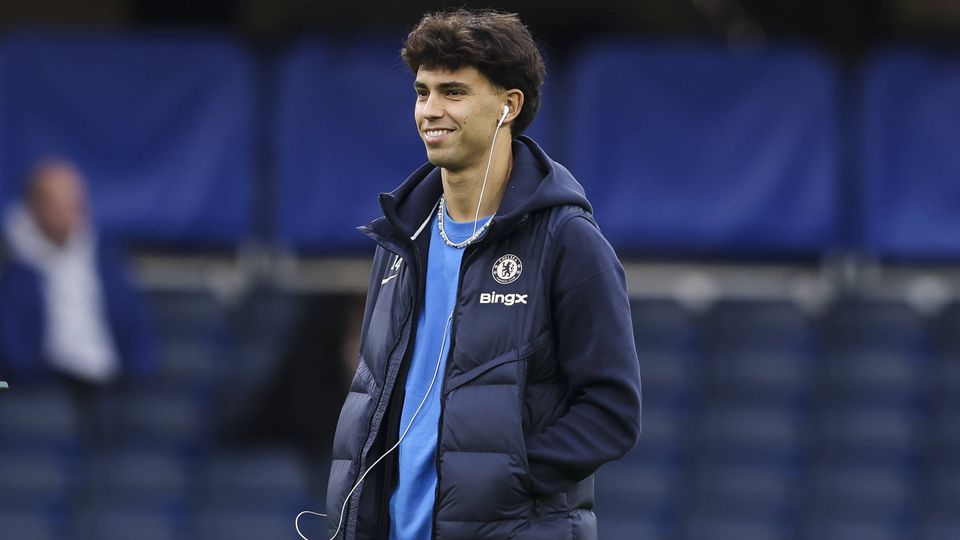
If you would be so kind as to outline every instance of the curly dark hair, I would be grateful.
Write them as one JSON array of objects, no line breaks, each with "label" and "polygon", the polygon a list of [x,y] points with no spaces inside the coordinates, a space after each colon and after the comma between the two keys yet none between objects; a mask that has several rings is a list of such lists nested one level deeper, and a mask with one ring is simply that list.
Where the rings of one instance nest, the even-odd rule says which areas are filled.
[{"label": "curly dark hair", "polygon": [[421,66],[430,69],[456,70],[466,66],[474,67],[496,86],[506,89],[519,89],[524,94],[524,103],[512,126],[511,135],[519,135],[528,127],[536,115],[541,103],[540,91],[546,72],[540,52],[532,36],[517,14],[488,10],[458,10],[427,13],[405,39],[401,54],[403,60],[415,75]]}]

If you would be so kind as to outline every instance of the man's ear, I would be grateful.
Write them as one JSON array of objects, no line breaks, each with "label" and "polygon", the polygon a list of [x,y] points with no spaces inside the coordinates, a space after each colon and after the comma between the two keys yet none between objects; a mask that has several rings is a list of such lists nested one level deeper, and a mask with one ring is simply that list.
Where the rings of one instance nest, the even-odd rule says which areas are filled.
[{"label": "man's ear", "polygon": [[505,91],[504,96],[505,105],[510,109],[503,123],[505,125],[509,124],[518,116],[522,109],[524,101],[524,95],[522,91],[518,89],[512,89]]}]

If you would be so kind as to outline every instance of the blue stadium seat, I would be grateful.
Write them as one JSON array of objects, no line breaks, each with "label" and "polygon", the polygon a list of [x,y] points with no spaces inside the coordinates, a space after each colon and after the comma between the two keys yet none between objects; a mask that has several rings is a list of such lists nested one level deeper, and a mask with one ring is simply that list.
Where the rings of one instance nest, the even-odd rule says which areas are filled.
[{"label": "blue stadium seat", "polygon": [[691,407],[698,392],[699,352],[696,345],[696,332],[690,316],[677,302],[662,300],[635,300],[631,304],[634,333],[643,383],[644,406]]},{"label": "blue stadium seat", "polygon": [[835,516],[839,518],[854,517],[873,520],[892,520],[903,519],[912,514],[915,502],[914,484],[917,476],[910,468],[898,465],[874,465],[839,460],[832,462],[826,461],[818,465],[814,471],[810,488],[810,513],[815,516]]},{"label": "blue stadium seat", "polygon": [[392,190],[427,159],[413,117],[416,94],[413,88],[414,77],[399,58],[400,39],[304,40],[285,53],[279,68],[274,141],[277,160],[279,214],[278,239],[299,249],[327,252],[360,251],[372,252],[373,244],[354,229],[381,215],[377,198],[378,193]]},{"label": "blue stadium seat", "polygon": [[877,349],[864,351],[828,352],[823,363],[819,366],[824,398],[832,402],[841,403],[865,402],[883,405],[908,407],[929,399],[924,383],[929,362],[918,353],[914,353],[892,349]]},{"label": "blue stadium seat", "polygon": [[954,540],[960,537],[960,517],[956,513],[956,508],[955,506],[941,514],[937,514],[929,515],[925,520],[922,529],[920,540]]},{"label": "blue stadium seat", "polygon": [[681,502],[685,477],[683,467],[667,460],[638,463],[629,459],[606,464],[598,472],[595,486],[597,504],[602,518],[628,519],[642,513],[667,513],[676,511]]},{"label": "blue stadium seat", "polygon": [[[938,512],[948,514],[953,513],[956,517],[956,509],[960,507],[960,456],[953,454],[943,459],[936,461],[930,468],[928,477],[924,483],[927,492],[925,509],[935,516]],[[960,518],[956,522],[960,526]]]},{"label": "blue stadium seat", "polygon": [[[69,502],[73,481],[71,463],[67,458],[55,453],[0,451],[0,510],[1,514],[35,511],[62,511]],[[0,520],[0,536],[3,536],[4,522]]]},{"label": "blue stadium seat", "polygon": [[710,403],[704,410],[701,421],[699,448],[704,454],[718,457],[769,462],[781,462],[794,460],[800,457],[805,449],[803,442],[808,418],[803,414],[790,408],[780,407],[763,407],[730,403]]},{"label": "blue stadium seat", "polygon": [[957,202],[960,198],[960,165],[953,142],[960,137],[960,100],[955,99],[960,88],[960,61],[955,54],[905,47],[877,51],[866,64],[863,75],[860,117],[861,162],[864,185],[862,212],[864,216],[863,247],[882,257],[894,259],[929,260],[958,260],[960,256],[960,236],[954,233],[960,226],[960,214],[957,210]]},{"label": "blue stadium seat", "polygon": [[872,519],[843,516],[834,516],[825,514],[812,517],[808,522],[801,537],[804,540],[909,540],[915,537],[909,533],[908,528],[895,519],[881,517]]},{"label": "blue stadium seat", "polygon": [[729,516],[779,518],[790,515],[798,509],[801,495],[803,469],[788,463],[757,463],[750,460],[730,460],[716,459],[712,456],[706,456],[695,473],[693,499],[697,513],[702,512]]},{"label": "blue stadium seat", "polygon": [[795,303],[784,301],[742,301],[726,300],[717,303],[708,314],[706,335],[711,347],[728,351],[752,351],[757,350],[770,351],[808,352],[813,345],[814,329],[808,316]]},{"label": "blue stadium seat", "polygon": [[88,464],[85,473],[86,498],[91,504],[90,512],[96,513],[103,509],[158,512],[174,514],[184,509],[192,486],[191,469],[188,462],[183,458],[171,453],[152,450],[114,450],[101,452]]},{"label": "blue stadium seat", "polygon": [[960,358],[960,302],[954,302],[937,317],[935,322],[936,332],[936,340],[938,348],[942,351],[953,355]]},{"label": "blue stadium seat", "polygon": [[173,451],[194,450],[206,444],[214,435],[210,423],[212,419],[209,405],[200,397],[178,388],[169,389],[152,385],[141,385],[103,396],[99,404],[99,411],[110,430],[112,440],[105,441],[108,445]]},{"label": "blue stadium seat", "polygon": [[858,460],[893,462],[915,459],[921,451],[922,418],[915,412],[898,407],[883,407],[854,405],[845,407],[826,408],[823,412],[817,426],[816,440],[820,447],[821,454]]},{"label": "blue stadium seat", "polygon": [[692,516],[687,522],[684,538],[690,540],[788,540],[793,538],[789,528],[775,517],[754,517],[732,516],[728,514],[707,514]]},{"label": "blue stadium seat", "polygon": [[690,450],[689,427],[691,420],[691,414],[685,410],[656,407],[645,408],[642,415],[642,435],[637,445],[631,453],[623,459],[638,462],[648,462],[666,460],[683,459]]},{"label": "blue stadium seat", "polygon": [[[294,527],[294,519],[298,512],[268,512],[245,509],[237,510],[205,511],[198,514],[195,537],[205,540],[223,540],[262,539],[293,540],[299,538]],[[326,538],[326,520],[314,516],[307,516],[300,520],[300,529],[311,539]]]},{"label": "blue stadium seat", "polygon": [[931,420],[930,441],[932,450],[938,455],[946,459],[955,461],[960,464],[960,415],[960,402],[947,402],[939,405],[933,414]]},{"label": "blue stadium seat", "polygon": [[857,300],[842,302],[824,317],[824,336],[829,347],[835,350],[866,350],[889,349],[897,351],[919,352],[928,345],[929,339],[920,315],[905,302]]},{"label": "blue stadium seat", "polygon": [[759,405],[787,406],[802,409],[808,406],[813,390],[812,380],[815,363],[812,354],[795,351],[746,351],[728,350],[719,348],[714,351],[710,362],[708,390],[716,400],[750,402]]},{"label": "blue stadium seat", "polygon": [[134,538],[141,540],[184,540],[186,531],[182,518],[175,513],[163,511],[115,509],[110,507],[91,509],[88,513],[78,516],[75,531],[79,540],[123,540]]},{"label": "blue stadium seat", "polygon": [[0,534],[5,538],[14,539],[47,540],[66,538],[61,521],[46,514],[38,512],[27,512],[21,511],[9,512],[0,507]]},{"label": "blue stadium seat", "polygon": [[606,236],[617,249],[635,253],[754,255],[814,255],[836,243],[838,158],[836,73],[821,54],[811,50],[766,48],[761,52],[731,52],[727,49],[693,45],[657,45],[638,41],[612,40],[593,43],[581,50],[571,66],[571,170],[582,181]]},{"label": "blue stadium seat", "polygon": [[677,528],[676,519],[648,513],[638,513],[631,516],[616,516],[606,517],[603,508],[597,508],[599,537],[605,540],[669,539],[674,538]]},{"label": "blue stadium seat", "polygon": [[634,299],[631,303],[631,313],[634,335],[637,347],[644,350],[653,349],[687,351],[695,344],[696,334],[693,318],[682,305],[672,300]]},{"label": "blue stadium seat", "polygon": [[224,38],[199,34],[150,32],[142,34],[15,34],[2,43],[6,59],[1,72],[6,93],[0,107],[0,207],[19,195],[24,177],[37,160],[50,155],[65,156],[75,161],[88,179],[94,211],[100,227],[109,233],[142,243],[196,247],[233,247],[252,232],[252,220],[255,93],[255,75],[252,61],[238,44]]},{"label": "blue stadium seat", "polygon": [[307,485],[308,473],[302,458],[291,450],[279,448],[275,449],[253,449],[213,454],[204,464],[199,477],[198,493],[206,508],[261,509],[292,510],[308,505]]},{"label": "blue stadium seat", "polygon": [[13,388],[0,395],[0,444],[0,449],[44,450],[70,453],[77,449],[79,442],[79,431],[78,416],[75,404],[66,388],[56,384],[19,384],[13,381]]}]

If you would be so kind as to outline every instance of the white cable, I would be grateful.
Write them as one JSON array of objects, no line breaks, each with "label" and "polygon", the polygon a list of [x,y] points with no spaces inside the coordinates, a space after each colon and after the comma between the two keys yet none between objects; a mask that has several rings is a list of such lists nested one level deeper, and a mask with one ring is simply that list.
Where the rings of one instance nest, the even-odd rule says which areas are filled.
[{"label": "white cable", "polygon": [[[351,496],[363,481],[369,472],[395,449],[400,445],[428,398],[437,378],[443,357],[444,347],[446,343],[447,329],[451,324],[454,311],[452,310],[446,322],[437,362],[432,379],[424,396],[397,442],[371,465],[367,469],[361,476],[348,493],[341,509],[340,516],[337,529],[334,533],[328,540],[334,540],[339,533],[342,523],[346,506]],[[309,511],[301,511],[295,519],[295,527],[300,538],[304,540],[310,540],[300,531],[298,523],[300,517],[304,514],[309,514],[327,517],[327,515]]]},{"label": "white cable", "polygon": [[488,155],[488,161],[486,166],[477,207],[475,213],[473,233],[472,232],[471,239],[476,235],[478,218],[488,176],[489,171],[492,161],[492,155],[499,130],[509,111],[509,109],[505,106],[504,111],[501,115],[496,128]]}]

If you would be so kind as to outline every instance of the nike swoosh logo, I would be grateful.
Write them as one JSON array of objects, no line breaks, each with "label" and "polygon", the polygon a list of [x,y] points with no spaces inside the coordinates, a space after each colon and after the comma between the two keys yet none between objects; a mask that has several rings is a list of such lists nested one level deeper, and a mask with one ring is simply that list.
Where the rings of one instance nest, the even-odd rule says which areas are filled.
[{"label": "nike swoosh logo", "polygon": [[385,278],[381,281],[381,285],[384,285],[393,279],[397,277],[398,274],[396,274]]}]

